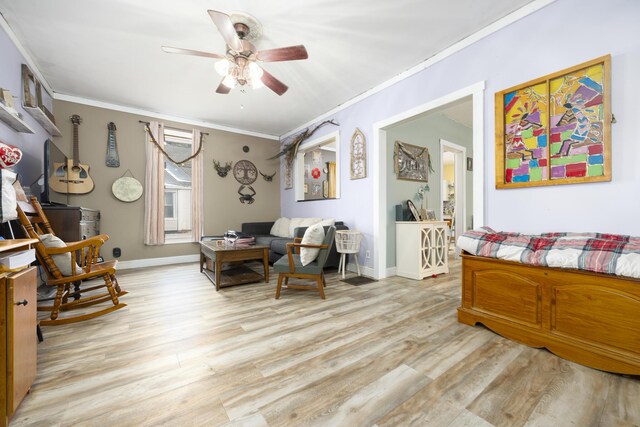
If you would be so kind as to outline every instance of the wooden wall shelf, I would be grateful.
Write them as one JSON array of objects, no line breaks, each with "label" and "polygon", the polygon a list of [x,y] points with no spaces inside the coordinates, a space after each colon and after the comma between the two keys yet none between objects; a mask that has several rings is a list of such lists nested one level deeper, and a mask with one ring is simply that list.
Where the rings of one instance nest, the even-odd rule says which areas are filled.
[{"label": "wooden wall shelf", "polygon": [[53,121],[47,116],[43,110],[38,107],[34,107],[22,106],[39,124],[41,124],[46,131],[53,136],[63,136],[59,130]]},{"label": "wooden wall shelf", "polygon": [[34,130],[29,127],[28,124],[21,119],[17,116],[11,113],[4,105],[0,104],[0,120],[16,131],[23,133],[28,133],[33,134]]}]

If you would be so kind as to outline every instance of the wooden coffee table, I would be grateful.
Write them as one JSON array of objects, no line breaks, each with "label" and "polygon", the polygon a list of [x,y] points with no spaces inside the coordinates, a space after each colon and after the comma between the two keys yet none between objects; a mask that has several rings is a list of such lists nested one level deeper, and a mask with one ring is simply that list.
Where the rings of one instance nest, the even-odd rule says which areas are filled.
[{"label": "wooden coffee table", "polygon": [[[268,283],[269,278],[268,273],[268,246],[261,245],[235,246],[218,246],[216,241],[203,241],[199,243],[201,247],[200,258],[200,272],[204,273],[214,284],[217,292],[222,287],[231,286],[239,284],[252,283],[260,281],[264,278],[265,283]],[[243,265],[238,266],[226,271],[221,271],[223,262],[249,261],[250,260],[262,260],[264,268],[264,276]],[[214,270],[212,271],[205,267],[206,262],[208,258],[214,263]]]}]

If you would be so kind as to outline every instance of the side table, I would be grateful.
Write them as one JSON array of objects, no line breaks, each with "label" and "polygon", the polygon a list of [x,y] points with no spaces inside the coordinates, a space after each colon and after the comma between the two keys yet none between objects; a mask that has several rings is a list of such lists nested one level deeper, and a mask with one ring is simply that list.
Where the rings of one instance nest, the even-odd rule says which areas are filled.
[{"label": "side table", "polygon": [[338,272],[342,272],[342,278],[345,279],[346,265],[346,254],[353,254],[355,260],[358,276],[361,275],[357,257],[357,255],[360,249],[361,235],[360,231],[350,230],[337,230],[335,235],[336,251],[341,254],[339,263]]}]

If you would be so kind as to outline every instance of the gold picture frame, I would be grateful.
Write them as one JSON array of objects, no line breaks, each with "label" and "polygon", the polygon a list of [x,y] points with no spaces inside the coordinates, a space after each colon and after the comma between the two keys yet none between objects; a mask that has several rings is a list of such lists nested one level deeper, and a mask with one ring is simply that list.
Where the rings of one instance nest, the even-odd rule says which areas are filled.
[{"label": "gold picture frame", "polygon": [[607,181],[611,181],[611,136],[610,75],[610,55],[606,55],[495,93],[495,188],[500,189]]}]

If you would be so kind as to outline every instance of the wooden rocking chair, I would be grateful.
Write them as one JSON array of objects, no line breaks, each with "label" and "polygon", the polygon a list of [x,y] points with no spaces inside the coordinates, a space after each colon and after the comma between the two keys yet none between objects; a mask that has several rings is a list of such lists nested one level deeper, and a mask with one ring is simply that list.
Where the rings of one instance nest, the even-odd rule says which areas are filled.
[{"label": "wooden rocking chair", "polygon": [[[51,325],[72,323],[97,317],[115,311],[127,305],[118,301],[118,297],[128,293],[121,290],[115,275],[117,260],[96,264],[100,246],[110,238],[106,235],[100,235],[76,242],[68,242],[65,247],[57,248],[47,247],[42,243],[40,236],[46,234],[55,235],[37,199],[33,196],[29,202],[18,201],[18,215],[20,223],[28,237],[38,239],[38,243],[34,243],[37,258],[47,275],[46,284],[57,288],[52,306],[38,306],[39,311],[51,311],[50,320],[41,320],[40,325]],[[113,305],[101,310],[68,317],[58,318],[60,312],[79,308],[83,308],[111,300]],[[64,276],[51,256],[65,254],[70,255],[71,276]],[[80,282],[89,279],[102,279],[102,283],[82,289]],[[105,287],[107,292],[83,297],[83,293],[94,291]]]}]

